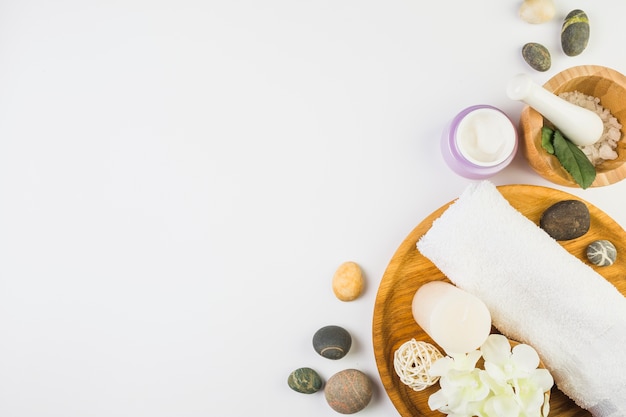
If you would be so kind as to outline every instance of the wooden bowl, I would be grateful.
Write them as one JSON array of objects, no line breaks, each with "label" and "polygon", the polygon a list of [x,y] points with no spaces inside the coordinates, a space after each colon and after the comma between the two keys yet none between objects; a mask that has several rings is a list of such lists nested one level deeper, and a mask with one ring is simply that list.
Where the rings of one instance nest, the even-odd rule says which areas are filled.
[{"label": "wooden bowl", "polygon": [[[584,94],[599,98],[601,105],[609,110],[622,126],[622,137],[618,143],[616,151],[618,155],[617,159],[604,162],[596,167],[597,176],[591,187],[606,186],[620,181],[626,177],[626,142],[624,138],[626,132],[626,76],[612,69],[600,66],[590,65],[569,68],[557,74],[544,84],[544,88],[557,95],[564,92],[578,91]],[[520,121],[521,138],[520,149],[530,165],[539,175],[556,184],[572,187],[579,187],[555,156],[549,154],[541,147],[541,130],[545,122],[543,116],[527,105],[522,111]]]}]

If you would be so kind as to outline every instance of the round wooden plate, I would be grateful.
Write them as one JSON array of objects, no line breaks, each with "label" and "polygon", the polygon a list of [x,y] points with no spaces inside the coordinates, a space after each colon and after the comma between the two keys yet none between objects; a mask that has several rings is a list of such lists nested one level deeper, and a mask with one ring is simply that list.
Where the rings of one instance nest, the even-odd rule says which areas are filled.
[{"label": "round wooden plate", "polygon": [[[381,280],[376,299],[373,318],[373,341],[376,361],[380,376],[388,395],[401,416],[406,417],[428,416],[439,417],[444,415],[437,411],[431,411],[427,405],[428,397],[440,388],[437,384],[423,391],[416,392],[401,382],[394,369],[393,362],[394,352],[405,342],[413,338],[426,341],[437,346],[413,319],[411,305],[414,294],[421,285],[432,280],[447,280],[440,270],[416,249],[416,243],[430,228],[434,220],[439,217],[451,203],[448,203],[434,212],[421,222],[404,240],[392,258]],[[626,233],[623,228],[601,210],[583,200],[588,206],[591,217],[590,230],[582,237],[569,241],[560,242],[569,252],[589,265],[586,256],[586,246],[594,240],[603,239],[609,240],[617,247],[618,259],[613,265],[605,267],[594,267],[598,273],[614,284],[622,294],[626,294]],[[537,224],[543,211],[556,202],[568,199],[581,199],[568,193],[546,187],[527,185],[505,185],[497,188],[511,205]],[[591,416],[590,413],[580,408],[554,386],[551,394],[550,405],[551,409],[550,416],[559,417],[574,417]]]}]

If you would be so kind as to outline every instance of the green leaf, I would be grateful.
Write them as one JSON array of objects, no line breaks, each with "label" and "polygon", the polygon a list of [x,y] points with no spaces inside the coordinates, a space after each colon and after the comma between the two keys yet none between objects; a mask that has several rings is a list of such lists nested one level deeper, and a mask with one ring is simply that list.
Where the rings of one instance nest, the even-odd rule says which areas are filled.
[{"label": "green leaf", "polygon": [[553,137],[554,154],[565,169],[573,178],[576,183],[584,189],[588,188],[593,182],[596,176],[596,172],[595,168],[580,148],[564,137],[559,131],[555,131]]},{"label": "green leaf", "polygon": [[554,131],[548,127],[543,126],[545,127],[542,127],[541,135],[541,140],[542,148],[552,155],[554,154],[553,137]]}]

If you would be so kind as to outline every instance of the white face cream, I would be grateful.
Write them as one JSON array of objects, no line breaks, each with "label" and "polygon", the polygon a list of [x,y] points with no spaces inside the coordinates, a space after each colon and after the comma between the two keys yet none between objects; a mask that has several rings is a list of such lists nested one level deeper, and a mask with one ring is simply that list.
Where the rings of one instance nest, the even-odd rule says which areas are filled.
[{"label": "white face cream", "polygon": [[516,154],[518,146],[518,136],[516,127],[504,112],[495,107],[483,104],[468,107],[459,112],[443,130],[440,142],[441,151],[445,162],[455,173],[470,179],[485,179],[496,174],[510,164]]},{"label": "white face cream", "polygon": [[479,108],[470,112],[460,121],[456,130],[456,140],[459,151],[469,162],[479,166],[494,166],[503,162],[515,149],[517,137],[515,128],[507,116],[498,110],[490,108]]}]

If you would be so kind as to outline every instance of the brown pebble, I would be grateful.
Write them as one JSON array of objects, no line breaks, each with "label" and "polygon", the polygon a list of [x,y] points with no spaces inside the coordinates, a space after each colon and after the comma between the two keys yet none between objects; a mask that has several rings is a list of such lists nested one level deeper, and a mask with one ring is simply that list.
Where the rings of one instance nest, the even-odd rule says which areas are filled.
[{"label": "brown pebble", "polygon": [[588,208],[582,201],[576,200],[564,200],[554,204],[546,209],[541,216],[540,221],[540,227],[555,239],[561,241],[574,239],[583,236],[590,229],[590,214]]},{"label": "brown pebble", "polygon": [[337,412],[343,414],[352,414],[363,410],[370,402],[372,395],[372,383],[368,376],[356,369],[347,369],[334,374],[327,382],[324,390],[326,399],[330,407]]},{"label": "brown pebble", "polygon": [[363,290],[364,286],[364,279],[360,266],[354,262],[343,262],[336,271],[333,277],[332,284],[332,288],[335,295],[340,301],[351,301],[359,297]]}]

